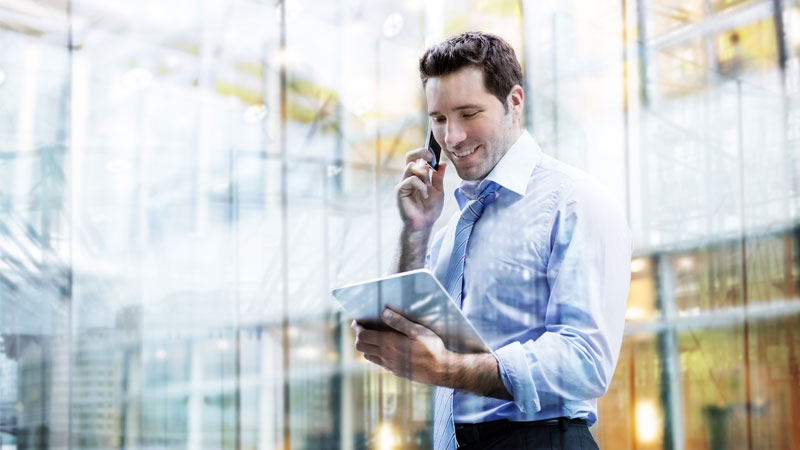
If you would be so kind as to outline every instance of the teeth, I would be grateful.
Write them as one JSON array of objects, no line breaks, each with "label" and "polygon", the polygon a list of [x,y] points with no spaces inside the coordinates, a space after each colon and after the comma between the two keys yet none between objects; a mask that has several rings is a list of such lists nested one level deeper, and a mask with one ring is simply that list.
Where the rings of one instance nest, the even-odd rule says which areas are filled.
[{"label": "teeth", "polygon": [[471,154],[475,151],[475,148],[459,153],[454,152],[453,154],[457,157],[459,157],[459,158],[467,156]]}]

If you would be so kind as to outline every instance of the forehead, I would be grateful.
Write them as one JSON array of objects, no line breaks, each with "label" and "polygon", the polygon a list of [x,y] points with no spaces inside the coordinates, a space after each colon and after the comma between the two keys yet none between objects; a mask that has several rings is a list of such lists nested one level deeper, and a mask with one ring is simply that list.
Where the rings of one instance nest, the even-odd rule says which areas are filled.
[{"label": "forehead", "polygon": [[495,98],[485,88],[482,71],[474,67],[468,66],[457,71],[443,76],[429,78],[425,86],[425,93],[429,110],[432,108],[439,108],[450,105],[452,103],[468,102],[473,103],[485,98]]}]

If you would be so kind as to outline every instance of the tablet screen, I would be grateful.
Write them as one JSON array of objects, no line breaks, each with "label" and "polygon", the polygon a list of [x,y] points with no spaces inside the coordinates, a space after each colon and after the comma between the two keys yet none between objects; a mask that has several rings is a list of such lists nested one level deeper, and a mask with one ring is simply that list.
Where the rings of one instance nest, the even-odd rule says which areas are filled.
[{"label": "tablet screen", "polygon": [[388,328],[379,316],[387,306],[411,320],[429,328],[442,338],[446,347],[451,350],[462,353],[489,352],[488,348],[472,325],[432,273],[424,269],[387,276],[346,286],[333,290],[333,295],[351,317],[367,328]]}]

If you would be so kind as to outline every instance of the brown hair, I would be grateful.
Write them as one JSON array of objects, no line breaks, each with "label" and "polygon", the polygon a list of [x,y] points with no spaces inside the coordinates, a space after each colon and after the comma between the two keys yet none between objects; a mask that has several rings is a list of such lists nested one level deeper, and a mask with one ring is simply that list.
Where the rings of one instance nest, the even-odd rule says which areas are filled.
[{"label": "brown hair", "polygon": [[419,65],[420,76],[424,87],[429,78],[447,75],[457,71],[467,66],[474,66],[482,71],[485,89],[499,99],[507,112],[508,110],[506,99],[512,88],[516,85],[522,86],[523,82],[522,71],[514,50],[506,41],[494,35],[478,32],[468,32],[451,37],[442,43],[429,47],[420,58]]}]

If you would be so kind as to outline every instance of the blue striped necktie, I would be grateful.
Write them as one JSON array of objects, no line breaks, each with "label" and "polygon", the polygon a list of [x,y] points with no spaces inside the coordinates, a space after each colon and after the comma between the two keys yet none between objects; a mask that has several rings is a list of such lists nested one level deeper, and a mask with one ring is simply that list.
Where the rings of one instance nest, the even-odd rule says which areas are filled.
[{"label": "blue striped necktie", "polygon": [[[484,180],[478,187],[476,199],[470,201],[462,211],[461,216],[456,226],[455,238],[445,285],[450,295],[460,307],[463,303],[463,290],[464,282],[463,275],[468,246],[468,241],[475,223],[480,217],[486,205],[490,203],[496,198],[499,185],[493,182]],[[454,450],[457,446],[453,417],[453,389],[444,387],[437,387],[435,395],[434,420],[434,450]]]}]

